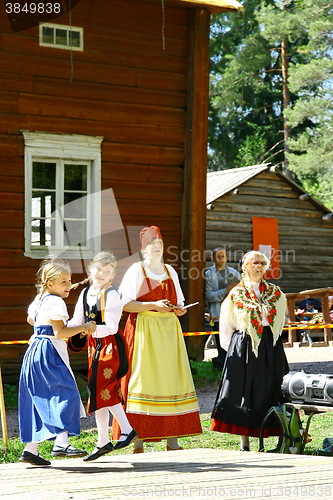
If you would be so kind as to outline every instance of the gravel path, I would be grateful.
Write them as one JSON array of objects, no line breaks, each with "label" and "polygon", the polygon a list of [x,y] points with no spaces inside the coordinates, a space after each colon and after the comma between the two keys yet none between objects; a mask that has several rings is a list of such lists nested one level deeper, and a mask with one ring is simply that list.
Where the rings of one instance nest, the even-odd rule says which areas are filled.
[{"label": "gravel path", "polygon": [[[295,347],[293,348],[286,348],[285,350],[291,371],[299,371],[303,370],[308,373],[314,373],[333,374],[333,347]],[[212,409],[216,395],[217,387],[212,387],[211,390],[197,391],[201,413],[209,413]],[[7,410],[7,424],[9,437],[14,437],[19,435],[18,426],[17,411],[13,410]],[[95,421],[94,416],[81,419],[82,429],[90,429],[95,427]],[[218,354],[215,349],[206,349],[205,360],[209,360]]]},{"label": "gravel path", "polygon": [[333,374],[333,347],[296,347],[294,348],[286,348],[285,351],[290,366],[290,370],[295,370],[300,371],[302,369],[308,373],[314,373]]}]

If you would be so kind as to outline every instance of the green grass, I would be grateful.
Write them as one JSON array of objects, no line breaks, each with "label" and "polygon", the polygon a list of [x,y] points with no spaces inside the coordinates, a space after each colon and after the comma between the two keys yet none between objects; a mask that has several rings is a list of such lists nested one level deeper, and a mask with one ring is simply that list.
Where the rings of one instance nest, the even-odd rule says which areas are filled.
[{"label": "green grass", "polygon": [[190,361],[191,369],[194,382],[197,389],[204,389],[208,387],[210,388],[213,386],[218,387],[219,382],[221,374],[221,371],[213,369],[211,362],[198,362]]},{"label": "green grass", "polygon": [[[206,413],[201,415],[203,434],[196,436],[181,438],[179,442],[184,449],[211,448],[221,450],[221,458],[224,450],[239,450],[239,437],[234,435],[217,433],[210,430],[210,414]],[[315,455],[317,449],[321,448],[324,437],[333,437],[333,413],[322,414],[314,415],[311,422],[310,433],[312,436],[312,441],[306,445],[305,453],[309,455]],[[218,387],[220,372],[212,370],[211,364],[206,362],[191,362],[192,372],[196,388],[203,390],[208,387]],[[7,452],[4,451],[3,439],[0,439],[0,463],[8,463],[17,462],[24,446],[18,438],[10,438]],[[70,441],[72,445],[90,452],[94,447],[97,440],[97,433],[94,429],[93,431],[82,431],[79,437],[71,437]],[[17,388],[12,386],[4,385],[6,408],[17,408]],[[52,440],[39,444],[39,453],[47,459],[58,460],[50,455],[51,453],[53,444]],[[154,443],[145,443],[145,450],[158,452],[165,450],[166,443],[164,439],[163,441]],[[276,442],[276,438],[269,438],[264,441],[266,450],[274,449]],[[112,455],[132,454],[132,446],[125,449],[113,452]],[[258,451],[258,438],[250,438],[250,444],[251,450]],[[305,428],[307,416],[302,416],[303,424]]]}]

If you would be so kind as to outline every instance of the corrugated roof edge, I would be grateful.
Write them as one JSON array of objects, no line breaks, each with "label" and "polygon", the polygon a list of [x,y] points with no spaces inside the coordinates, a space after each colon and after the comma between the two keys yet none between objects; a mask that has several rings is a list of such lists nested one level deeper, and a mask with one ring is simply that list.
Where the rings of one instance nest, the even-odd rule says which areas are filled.
[{"label": "corrugated roof edge", "polygon": [[[207,173],[207,186],[206,205],[211,204],[214,200],[235,189],[248,180],[254,177],[263,171],[269,169],[274,171],[275,167],[269,164],[260,164],[262,165],[257,165],[217,171]],[[276,171],[274,172],[291,185],[301,195],[307,195],[307,200],[311,201],[318,208],[328,214],[333,212],[323,204],[304,190],[304,189],[282,172]],[[222,182],[218,182],[219,178]]]},{"label": "corrugated roof edge", "polygon": [[236,188],[251,178],[263,171],[269,168],[269,164],[262,164],[245,167],[240,167],[236,168],[211,172],[207,173],[207,186],[206,203],[208,204],[220,197]]}]

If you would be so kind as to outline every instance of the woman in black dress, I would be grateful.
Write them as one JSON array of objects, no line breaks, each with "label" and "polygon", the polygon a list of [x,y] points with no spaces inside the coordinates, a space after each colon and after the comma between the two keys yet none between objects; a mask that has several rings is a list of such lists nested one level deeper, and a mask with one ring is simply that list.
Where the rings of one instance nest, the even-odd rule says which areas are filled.
[{"label": "woman in black dress", "polygon": [[[227,354],[213,411],[211,430],[241,435],[241,450],[249,451],[249,436],[259,437],[261,424],[269,408],[282,402],[281,384],[283,377],[289,370],[281,338],[282,329],[285,321],[286,305],[286,297],[277,285],[264,281],[263,276],[270,264],[269,258],[257,251],[251,251],[244,255],[242,267],[243,271],[242,281],[232,290],[222,304],[220,319],[220,341]],[[272,426],[265,429],[265,436],[280,434],[280,428]]]}]

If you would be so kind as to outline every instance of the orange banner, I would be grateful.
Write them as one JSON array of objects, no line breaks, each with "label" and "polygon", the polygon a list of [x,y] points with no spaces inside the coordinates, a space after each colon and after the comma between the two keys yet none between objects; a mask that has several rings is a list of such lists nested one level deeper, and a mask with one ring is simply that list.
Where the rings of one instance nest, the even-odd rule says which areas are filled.
[{"label": "orange banner", "polygon": [[265,276],[266,279],[273,279],[275,280],[280,278],[279,253],[278,219],[270,217],[252,217],[252,226],[253,248],[265,254],[271,260],[271,267],[266,271]]}]

